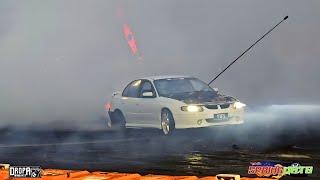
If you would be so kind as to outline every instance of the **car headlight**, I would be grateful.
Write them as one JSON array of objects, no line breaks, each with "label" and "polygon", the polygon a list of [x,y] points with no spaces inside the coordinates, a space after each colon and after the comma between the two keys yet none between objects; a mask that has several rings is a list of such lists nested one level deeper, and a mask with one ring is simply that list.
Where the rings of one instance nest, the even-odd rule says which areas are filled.
[{"label": "car headlight", "polygon": [[200,106],[196,105],[190,105],[186,106],[182,106],[181,109],[182,111],[195,112],[202,112],[203,110],[204,109]]},{"label": "car headlight", "polygon": [[235,109],[240,109],[246,106],[246,104],[239,102],[235,102],[233,105]]}]

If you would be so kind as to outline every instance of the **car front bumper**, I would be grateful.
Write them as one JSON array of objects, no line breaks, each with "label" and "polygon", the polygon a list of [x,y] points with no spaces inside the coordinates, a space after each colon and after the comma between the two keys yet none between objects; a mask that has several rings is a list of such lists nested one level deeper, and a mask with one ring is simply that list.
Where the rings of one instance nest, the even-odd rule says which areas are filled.
[{"label": "car front bumper", "polygon": [[[226,109],[206,109],[202,112],[198,112],[194,113],[190,112],[183,112],[174,114],[175,126],[175,128],[179,129],[188,128],[196,128],[214,126],[222,126],[227,125],[240,124],[244,123],[244,109],[242,108],[240,109],[228,108]],[[228,114],[228,118],[223,120],[220,120],[214,119],[214,114],[219,114],[222,113],[226,113]]]}]

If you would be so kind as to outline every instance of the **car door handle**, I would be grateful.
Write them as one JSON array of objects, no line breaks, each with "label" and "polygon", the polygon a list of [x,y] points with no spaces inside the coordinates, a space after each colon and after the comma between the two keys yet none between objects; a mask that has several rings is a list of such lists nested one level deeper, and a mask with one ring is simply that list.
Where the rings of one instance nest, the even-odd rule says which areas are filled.
[{"label": "car door handle", "polygon": [[139,103],[137,103],[134,105],[139,106]]}]

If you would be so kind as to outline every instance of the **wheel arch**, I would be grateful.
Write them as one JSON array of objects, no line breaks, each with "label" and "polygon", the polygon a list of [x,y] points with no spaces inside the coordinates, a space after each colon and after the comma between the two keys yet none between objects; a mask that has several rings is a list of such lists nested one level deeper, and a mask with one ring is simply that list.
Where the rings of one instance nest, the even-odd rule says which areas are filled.
[{"label": "wheel arch", "polygon": [[163,110],[167,110],[170,111],[171,114],[173,112],[169,109],[171,108],[166,107],[162,107],[161,109],[161,113]]},{"label": "wheel arch", "polygon": [[123,117],[126,124],[126,118],[124,114],[121,109],[117,108],[115,108],[113,112],[113,114],[116,114],[118,111]]},{"label": "wheel arch", "polygon": [[123,114],[123,112],[118,108],[116,108],[115,107],[114,112],[118,112],[117,111]]},{"label": "wheel arch", "polygon": [[116,112],[119,112],[123,115],[122,111],[120,109],[116,108],[112,111],[108,111],[109,115],[113,116]]}]

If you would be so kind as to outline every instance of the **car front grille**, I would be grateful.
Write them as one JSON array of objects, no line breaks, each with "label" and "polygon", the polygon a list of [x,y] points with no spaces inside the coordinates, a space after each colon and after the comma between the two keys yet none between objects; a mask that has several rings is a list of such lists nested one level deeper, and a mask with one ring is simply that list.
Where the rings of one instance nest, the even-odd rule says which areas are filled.
[{"label": "car front grille", "polygon": [[230,104],[221,104],[219,105],[206,105],[204,106],[208,109],[218,109],[220,105],[220,109],[225,109],[230,107]]},{"label": "car front grille", "polygon": [[218,109],[218,105],[206,105],[204,106],[208,109]]},{"label": "car front grille", "polygon": [[221,104],[220,107],[222,109],[224,109],[229,108],[230,104]]}]

